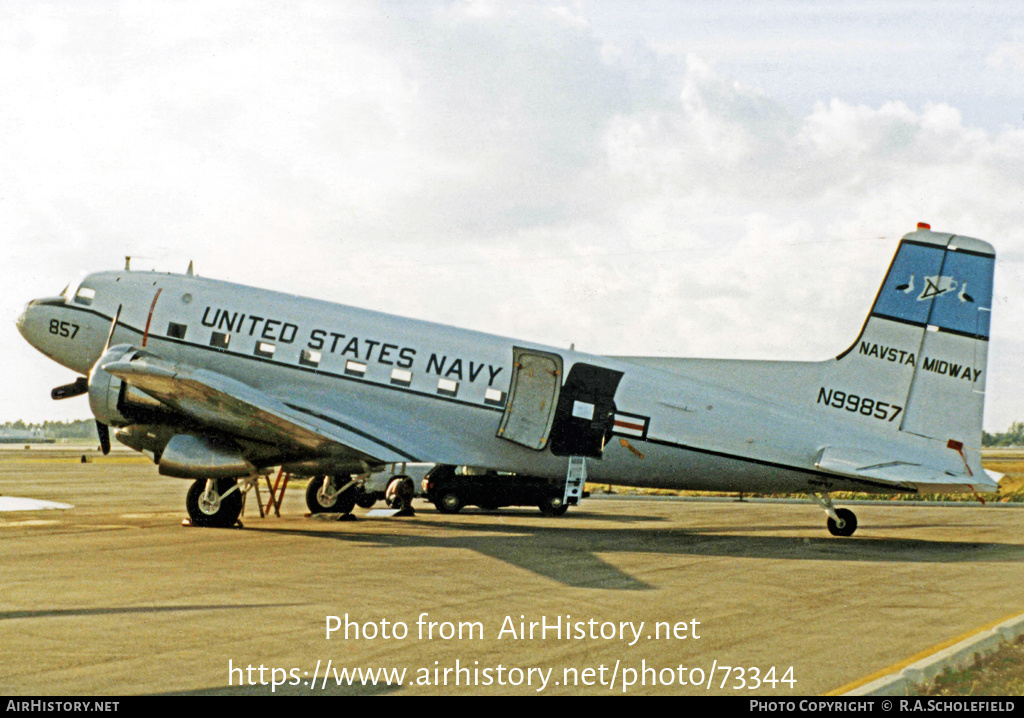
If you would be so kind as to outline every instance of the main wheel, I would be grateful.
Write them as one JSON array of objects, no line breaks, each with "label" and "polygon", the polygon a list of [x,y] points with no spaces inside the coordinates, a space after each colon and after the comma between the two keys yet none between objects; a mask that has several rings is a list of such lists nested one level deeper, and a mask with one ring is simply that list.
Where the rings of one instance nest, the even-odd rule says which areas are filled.
[{"label": "main wheel", "polygon": [[306,490],[306,503],[311,513],[333,513],[348,514],[353,510],[357,496],[353,487],[331,496],[340,487],[350,482],[350,475],[343,474],[332,477],[318,476],[310,480]]},{"label": "main wheel", "polygon": [[225,479],[215,480],[212,492],[207,492],[207,480],[199,479],[191,485],[186,498],[186,507],[193,526],[214,527],[230,527],[235,524],[242,510],[242,493],[238,490],[231,491],[238,483],[233,479]]},{"label": "main wheel", "polygon": [[538,505],[539,510],[546,516],[560,516],[566,513],[568,506],[564,501],[564,497],[557,495],[553,495],[547,497],[541,501]]},{"label": "main wheel", "polygon": [[840,522],[838,523],[830,517],[827,520],[827,527],[830,533],[835,536],[847,537],[853,535],[857,527],[857,520],[855,515],[851,510],[841,508],[835,510]]},{"label": "main wheel", "polygon": [[377,500],[377,496],[373,493],[365,491],[364,489],[361,489],[356,492],[355,504],[364,509],[369,509],[373,507]]}]

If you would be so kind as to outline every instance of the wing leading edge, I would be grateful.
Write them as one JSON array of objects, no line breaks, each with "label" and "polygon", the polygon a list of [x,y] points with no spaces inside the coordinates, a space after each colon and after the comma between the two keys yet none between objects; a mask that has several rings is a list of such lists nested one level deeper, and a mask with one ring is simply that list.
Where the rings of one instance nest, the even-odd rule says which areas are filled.
[{"label": "wing leading edge", "polygon": [[351,418],[284,401],[222,374],[169,361],[140,351],[133,356],[104,364],[101,368],[111,375],[154,398],[173,411],[200,425],[237,437],[288,448],[313,456],[343,456],[373,464],[418,461],[413,451],[399,446],[401,439],[381,435],[379,426],[372,431]]}]

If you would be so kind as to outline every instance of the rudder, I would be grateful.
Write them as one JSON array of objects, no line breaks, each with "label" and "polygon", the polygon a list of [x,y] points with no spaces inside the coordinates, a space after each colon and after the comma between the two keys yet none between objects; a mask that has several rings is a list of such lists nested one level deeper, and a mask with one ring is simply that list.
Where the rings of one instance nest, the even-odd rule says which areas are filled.
[{"label": "rudder", "polygon": [[981,437],[995,253],[991,245],[981,240],[931,231],[926,225],[903,237],[856,344],[839,357],[833,378],[835,383],[872,398],[873,405],[879,405],[874,415],[895,429],[944,441],[950,440],[977,446]]}]

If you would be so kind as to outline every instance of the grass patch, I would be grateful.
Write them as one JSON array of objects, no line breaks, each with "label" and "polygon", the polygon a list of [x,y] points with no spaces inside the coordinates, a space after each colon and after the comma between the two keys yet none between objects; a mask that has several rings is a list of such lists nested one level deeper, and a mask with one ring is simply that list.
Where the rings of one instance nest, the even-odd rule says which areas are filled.
[{"label": "grass patch", "polygon": [[983,658],[970,668],[957,670],[947,670],[931,683],[918,689],[918,695],[927,696],[1019,696],[1024,695],[1024,635],[993,653]]}]

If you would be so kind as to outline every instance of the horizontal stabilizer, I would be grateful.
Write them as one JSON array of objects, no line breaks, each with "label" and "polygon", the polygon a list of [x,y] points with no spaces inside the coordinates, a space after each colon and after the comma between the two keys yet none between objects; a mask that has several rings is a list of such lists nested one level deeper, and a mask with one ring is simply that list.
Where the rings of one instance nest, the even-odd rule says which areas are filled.
[{"label": "horizontal stabilizer", "polygon": [[934,492],[969,492],[974,491],[989,492],[997,490],[998,484],[991,479],[985,471],[971,473],[965,464],[962,471],[957,472],[866,450],[831,446],[822,449],[815,462],[816,468],[843,476],[891,485],[895,488],[914,487],[921,491]]}]

